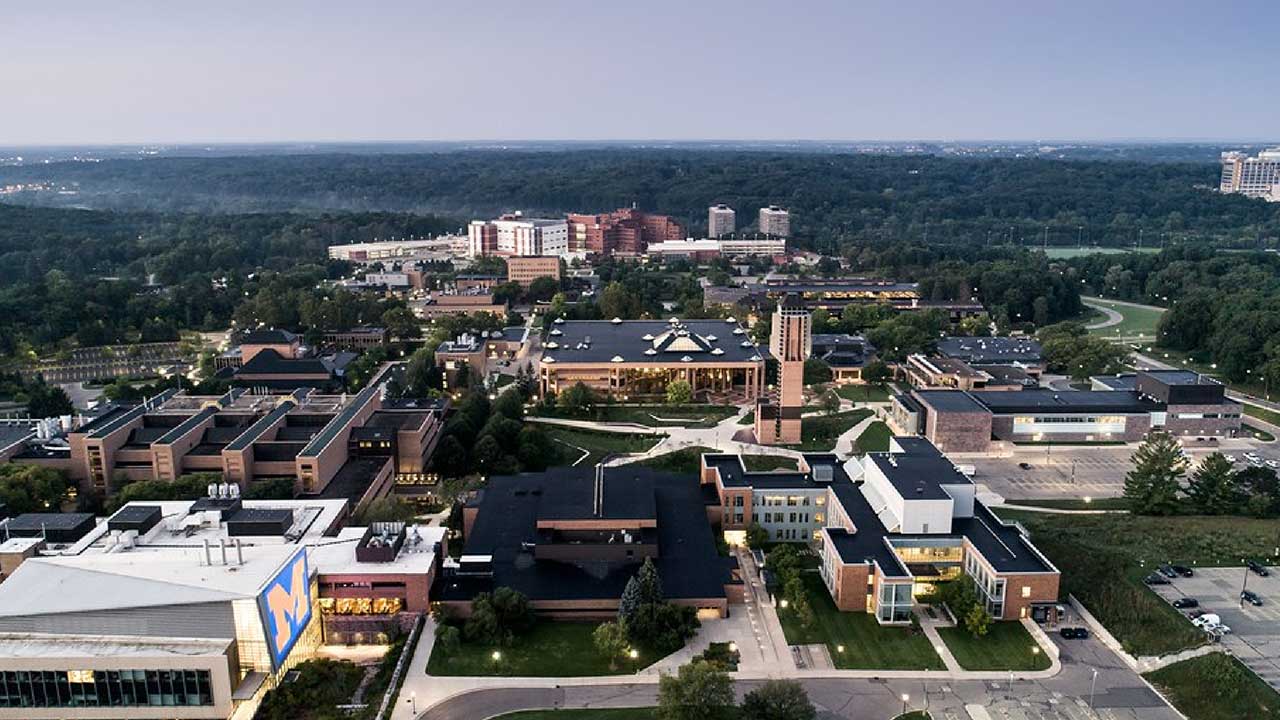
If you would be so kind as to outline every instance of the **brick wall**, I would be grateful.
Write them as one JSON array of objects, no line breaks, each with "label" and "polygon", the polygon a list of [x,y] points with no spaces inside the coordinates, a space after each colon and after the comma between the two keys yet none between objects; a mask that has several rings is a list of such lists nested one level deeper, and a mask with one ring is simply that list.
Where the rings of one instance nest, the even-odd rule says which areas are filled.
[{"label": "brick wall", "polygon": [[927,413],[925,436],[942,452],[985,452],[989,447],[993,429],[993,420],[991,414],[985,411],[975,412],[939,412],[935,409],[930,409]]},{"label": "brick wall", "polygon": [[[1006,595],[1003,620],[1015,620],[1030,614],[1029,606],[1035,603],[1056,602],[1059,596],[1060,575],[1056,573],[1020,574],[999,575],[1006,579]],[[1024,588],[1027,588],[1028,595],[1024,597]]]}]

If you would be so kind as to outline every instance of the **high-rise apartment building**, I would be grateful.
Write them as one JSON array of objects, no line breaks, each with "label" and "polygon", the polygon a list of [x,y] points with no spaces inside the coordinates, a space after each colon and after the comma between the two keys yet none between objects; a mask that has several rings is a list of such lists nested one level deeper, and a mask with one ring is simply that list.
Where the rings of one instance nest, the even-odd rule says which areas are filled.
[{"label": "high-rise apartment building", "polygon": [[639,255],[646,251],[648,244],[686,239],[686,232],[684,226],[669,216],[647,213],[634,208],[627,208],[604,214],[568,214],[570,251],[581,253]]},{"label": "high-rise apartment building", "polygon": [[1223,152],[1221,158],[1222,170],[1219,190],[1224,193],[1237,193],[1253,198],[1263,198],[1273,202],[1280,202],[1280,147],[1265,150],[1252,157],[1240,152]]},{"label": "high-rise apartment building", "polygon": [[755,431],[757,441],[764,445],[801,443],[801,415],[803,408],[803,387],[804,365],[812,350],[812,334],[811,315],[797,295],[787,295],[781,301],[772,318],[770,341],[770,351],[779,364],[778,388],[775,395],[758,403],[756,412]]},{"label": "high-rise apartment building", "polygon": [[732,234],[736,228],[736,214],[732,208],[722,203],[708,207],[708,238],[717,239]]},{"label": "high-rise apartment building", "polygon": [[527,218],[518,212],[504,215],[495,220],[487,221],[476,220],[471,222],[468,228],[468,253],[472,256],[490,255],[507,256],[561,256],[569,253],[569,234],[568,223],[562,219],[549,219]]},{"label": "high-rise apartment building", "polygon": [[758,224],[759,232],[768,236],[785,237],[790,237],[790,220],[789,211],[776,205],[759,209]]}]

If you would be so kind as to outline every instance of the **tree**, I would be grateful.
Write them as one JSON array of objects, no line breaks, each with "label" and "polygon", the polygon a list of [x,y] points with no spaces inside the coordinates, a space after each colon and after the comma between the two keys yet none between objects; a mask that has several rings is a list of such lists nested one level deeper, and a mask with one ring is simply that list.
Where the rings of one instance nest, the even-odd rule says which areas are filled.
[{"label": "tree", "polygon": [[534,616],[527,599],[523,594],[508,587],[499,587],[492,593],[483,592],[476,595],[472,602],[472,611],[464,626],[464,633],[468,639],[492,645],[509,645],[516,636],[526,631],[534,623]]},{"label": "tree", "polygon": [[745,532],[745,539],[747,547],[754,550],[764,547],[770,541],[770,536],[767,529],[757,522],[752,522],[747,528]]},{"label": "tree", "polygon": [[67,415],[74,413],[74,408],[67,393],[60,387],[48,385],[41,380],[37,380],[24,389],[28,398],[27,413],[34,418],[58,417],[56,416]]},{"label": "tree", "polygon": [[1126,474],[1123,496],[1128,502],[1131,513],[1150,515],[1168,515],[1176,512],[1181,480],[1185,474],[1187,462],[1177,441],[1172,435],[1161,431],[1151,433],[1135,452],[1132,458],[1133,468]]},{"label": "tree", "polygon": [[457,477],[468,472],[468,460],[466,448],[455,434],[450,433],[445,435],[440,441],[436,451],[431,460],[432,468],[437,472],[446,477]]},{"label": "tree", "polygon": [[727,673],[719,670],[707,662],[699,660],[680,666],[675,676],[664,673],[660,676],[657,716],[662,720],[721,720],[728,717],[735,704],[731,678]]},{"label": "tree", "polygon": [[542,276],[532,280],[524,293],[525,300],[529,302],[543,302],[551,300],[559,290],[559,282],[554,278],[550,276]]},{"label": "tree", "polygon": [[987,634],[992,621],[992,617],[985,607],[980,603],[975,603],[964,616],[964,627],[971,633],[974,638],[979,638]]},{"label": "tree", "polygon": [[803,378],[804,385],[810,385],[823,383],[831,381],[832,377],[832,371],[830,365],[822,359],[816,358],[810,358],[804,361]]},{"label": "tree", "polygon": [[794,680],[775,680],[767,680],[763,685],[747,693],[744,698],[740,710],[740,720],[815,720],[816,710],[800,683]]},{"label": "tree", "polygon": [[0,464],[0,500],[9,514],[16,515],[32,512],[57,512],[67,492],[68,484],[65,475],[59,470],[32,465]]},{"label": "tree", "polygon": [[598,653],[609,659],[610,670],[616,669],[617,660],[626,654],[630,643],[622,626],[616,622],[606,622],[598,626],[593,632],[593,643]]},{"label": "tree", "polygon": [[1232,514],[1238,510],[1243,500],[1243,496],[1237,483],[1232,463],[1225,458],[1222,453],[1216,452],[1209,455],[1193,473],[1189,481],[1187,491],[1188,498],[1198,513],[1209,515],[1219,515]]},{"label": "tree", "polygon": [[799,573],[792,573],[783,586],[783,595],[788,604],[788,609],[793,613],[800,624],[806,628],[812,625],[816,618],[808,598],[804,582]]},{"label": "tree", "polygon": [[109,499],[106,506],[107,512],[113,512],[129,502],[136,501],[191,500],[206,496],[208,485],[223,482],[222,474],[218,473],[195,473],[181,476],[172,481],[140,481],[128,483]]},{"label": "tree", "polygon": [[864,366],[861,375],[864,381],[871,384],[881,384],[891,378],[892,373],[887,364],[879,360],[874,360]]},{"label": "tree", "polygon": [[242,495],[245,499],[292,499],[294,495],[294,479],[290,477],[282,477],[269,480],[254,482],[245,489]]},{"label": "tree", "polygon": [[839,411],[841,404],[840,396],[834,391],[828,391],[822,395],[820,403],[823,411],[829,414],[833,414]]},{"label": "tree", "polygon": [[650,557],[646,557],[635,577],[639,587],[639,596],[641,604],[654,603],[659,603],[663,601],[662,584],[657,569]]},{"label": "tree", "polygon": [[388,495],[371,501],[357,514],[356,518],[358,525],[367,525],[377,522],[408,522],[414,519],[418,513],[411,505],[397,497]]},{"label": "tree", "polygon": [[560,392],[556,399],[558,407],[565,410],[579,412],[591,409],[596,402],[596,396],[594,391],[582,382],[578,382]]},{"label": "tree", "polygon": [[408,339],[417,337],[421,329],[421,321],[408,307],[400,306],[386,310],[381,317],[381,323],[388,331],[392,337],[399,339]]},{"label": "tree", "polygon": [[435,648],[446,655],[452,655],[461,647],[461,634],[457,627],[445,624],[438,627],[436,634],[436,639]]},{"label": "tree", "polygon": [[1280,479],[1270,467],[1244,467],[1235,474],[1235,482],[1248,496],[1245,507],[1250,515],[1257,517],[1271,517],[1280,512]]},{"label": "tree", "polygon": [[692,391],[690,383],[685,380],[675,380],[668,384],[666,391],[666,400],[668,404],[675,405],[682,405],[692,403]]}]

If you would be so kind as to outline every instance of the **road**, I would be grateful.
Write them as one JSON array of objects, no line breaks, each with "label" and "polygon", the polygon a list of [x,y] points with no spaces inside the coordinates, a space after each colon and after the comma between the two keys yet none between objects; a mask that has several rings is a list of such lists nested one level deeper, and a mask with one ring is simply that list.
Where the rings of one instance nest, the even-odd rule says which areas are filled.
[{"label": "road", "polygon": [[1081,300],[1083,304],[1101,312],[1106,316],[1104,320],[1094,323],[1086,325],[1086,329],[1091,330],[1102,329],[1116,325],[1124,321],[1124,316],[1113,309],[1100,304],[1096,304]]}]

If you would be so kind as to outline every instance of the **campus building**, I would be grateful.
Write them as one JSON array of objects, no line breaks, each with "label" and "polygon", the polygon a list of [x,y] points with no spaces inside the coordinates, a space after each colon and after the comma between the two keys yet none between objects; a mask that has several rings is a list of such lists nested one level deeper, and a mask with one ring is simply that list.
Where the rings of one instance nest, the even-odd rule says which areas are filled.
[{"label": "campus building", "polygon": [[758,226],[759,232],[767,236],[782,237],[790,237],[790,218],[789,211],[776,205],[760,208],[758,215]]},{"label": "campus building", "polygon": [[1045,369],[1042,347],[1037,341],[1028,337],[985,337],[949,336],[940,339],[936,344],[937,356],[965,363],[972,366],[1009,366],[1021,368],[1033,377],[1039,377]]},{"label": "campus building", "polygon": [[822,360],[831,368],[833,381],[836,385],[857,384],[864,382],[862,374],[864,367],[876,358],[876,349],[864,336],[849,334],[820,334],[811,335],[811,357]]},{"label": "campus building", "polygon": [[542,277],[549,277],[555,280],[560,280],[561,269],[559,257],[549,256],[513,256],[506,259],[507,271],[507,281],[515,283],[526,288],[535,280]]},{"label": "campus building", "polygon": [[970,301],[927,301],[920,299],[918,283],[905,283],[891,280],[855,277],[824,278],[818,277],[802,277],[772,273],[757,283],[748,283],[741,287],[708,289],[704,302],[708,304],[739,305],[754,310],[772,309],[783,295],[796,294],[810,311],[821,309],[838,316],[848,304],[878,304],[887,305],[900,312],[939,310],[945,312],[953,323],[965,318],[986,315],[986,310],[981,303]]},{"label": "campus building", "polygon": [[497,219],[488,221],[472,220],[468,227],[468,255],[472,257],[485,256],[563,256],[569,254],[569,229],[565,219],[525,218],[521,212],[502,215]]},{"label": "campus building", "polygon": [[521,325],[492,331],[484,331],[478,334],[465,333],[453,340],[444,341],[437,346],[434,354],[435,364],[444,372],[444,389],[448,392],[465,385],[470,379],[478,379],[488,376],[489,362],[508,363],[521,357],[526,350],[530,329]]},{"label": "campus building", "polygon": [[1018,442],[1139,442],[1154,428],[1179,436],[1235,436],[1241,424],[1241,405],[1225,396],[1225,386],[1205,376],[1186,370],[1151,370],[1130,375],[1094,380],[1107,390],[1069,391],[1030,389],[1019,392],[970,392],[962,390],[916,390],[892,397],[890,422],[899,433],[920,435],[946,452],[986,452],[993,441]]},{"label": "campus building", "polygon": [[711,239],[717,239],[734,233],[736,229],[736,215],[734,209],[722,203],[708,207],[708,230],[707,237]]},{"label": "campus building", "polygon": [[37,464],[64,470],[80,492],[106,496],[117,491],[122,483],[143,480],[171,481],[186,473],[217,473],[243,490],[279,478],[294,479],[296,493],[347,499],[359,506],[386,493],[394,481],[421,476],[439,437],[447,402],[387,401],[381,376],[356,395],[325,395],[304,388],[287,395],[256,395],[238,388],[220,396],[194,396],[169,390],[134,406],[117,406],[67,433],[65,446],[55,451],[34,442],[11,456],[10,462]]},{"label": "campus building", "polygon": [[1048,612],[1058,598],[1060,573],[1034,546],[1021,526],[1002,521],[975,497],[975,485],[932,445],[917,438],[894,437],[887,453],[871,453],[842,465],[834,455],[804,455],[796,472],[748,472],[739,456],[707,454],[701,460],[701,481],[719,498],[718,517],[728,542],[741,543],[750,524],[759,523],[774,541],[807,542],[817,547],[822,578],[836,606],[843,611],[872,613],[881,624],[906,624],[916,597],[932,593],[935,584],[967,573],[975,582],[986,608],[997,619],[1012,620]]},{"label": "campus building", "polygon": [[444,235],[433,238],[366,242],[328,246],[328,258],[357,263],[371,263],[420,259],[447,259],[454,255],[458,247],[465,246],[467,238],[459,235]]},{"label": "campus building", "polygon": [[801,414],[803,409],[804,365],[812,351],[812,322],[810,314],[795,296],[787,296],[780,303],[771,320],[770,351],[779,365],[778,392],[758,401],[755,414],[755,434],[757,442],[766,445],[799,443],[801,439]]},{"label": "campus building", "polygon": [[1245,153],[1237,152],[1224,152],[1221,156],[1220,192],[1241,194],[1253,198],[1262,198],[1274,202],[1280,202],[1280,148],[1272,148],[1261,151],[1257,156],[1249,156]]},{"label": "campus building", "polygon": [[739,238],[725,237],[718,239],[694,239],[690,238],[652,243],[647,248],[648,257],[660,259],[685,258],[700,263],[705,263],[721,257],[734,258],[767,257],[779,260],[785,259],[787,252],[787,243],[785,238],[762,237],[747,237]]},{"label": "campus building", "polygon": [[622,400],[664,396],[670,383],[679,380],[688,381],[698,401],[743,402],[756,400],[764,390],[764,357],[737,320],[681,320],[673,318],[668,321],[650,320],[554,321],[544,343],[538,371],[541,394],[558,393],[580,382],[596,391]]},{"label": "campus building", "polygon": [[16,537],[32,549],[0,585],[0,718],[19,720],[191,718],[250,720],[265,694],[324,643],[383,642],[425,610],[446,544],[444,528],[407,528],[395,522],[364,528],[342,528],[349,506],[345,500],[256,501],[240,499],[223,484],[198,501],[132,502],[103,520],[71,518],[56,536]]},{"label": "campus building", "polygon": [[923,389],[952,389],[982,391],[1001,391],[1034,389],[1039,387],[1039,369],[1033,368],[1034,375],[1025,368],[1014,365],[971,365],[961,360],[940,356],[931,357],[920,354],[911,354],[901,366],[905,377],[912,386]]},{"label": "campus building", "polygon": [[637,256],[644,254],[649,244],[684,239],[687,234],[683,224],[669,216],[643,212],[634,208],[626,208],[603,214],[568,214],[569,236],[569,247],[573,252],[581,254]]},{"label": "campus building", "polygon": [[538,614],[565,619],[614,619],[625,585],[648,558],[652,560],[661,579],[664,599],[693,607],[713,618],[726,616],[729,603],[742,603],[744,589],[735,559],[718,553],[704,495],[696,478],[662,473],[632,465],[615,467],[565,468],[550,472],[494,477],[466,503],[463,515],[464,548],[459,560],[446,562],[435,595],[449,614],[465,617],[476,594],[507,586],[524,594]]}]

